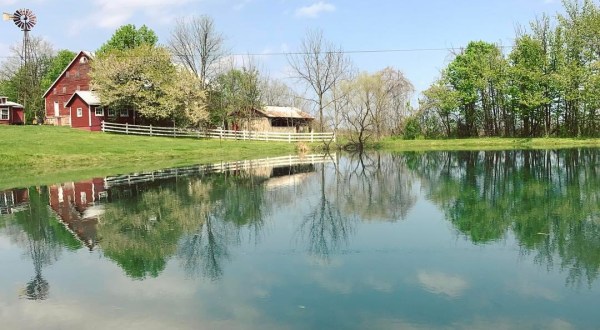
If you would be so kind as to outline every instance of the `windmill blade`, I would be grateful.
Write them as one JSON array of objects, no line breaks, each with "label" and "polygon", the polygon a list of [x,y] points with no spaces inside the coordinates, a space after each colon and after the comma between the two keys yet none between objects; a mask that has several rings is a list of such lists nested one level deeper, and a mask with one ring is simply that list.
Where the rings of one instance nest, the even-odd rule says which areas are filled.
[{"label": "windmill blade", "polygon": [[37,21],[37,18],[33,11],[29,9],[18,9],[14,14],[12,18],[16,26],[17,26],[24,31],[28,31],[32,29],[35,25]]}]

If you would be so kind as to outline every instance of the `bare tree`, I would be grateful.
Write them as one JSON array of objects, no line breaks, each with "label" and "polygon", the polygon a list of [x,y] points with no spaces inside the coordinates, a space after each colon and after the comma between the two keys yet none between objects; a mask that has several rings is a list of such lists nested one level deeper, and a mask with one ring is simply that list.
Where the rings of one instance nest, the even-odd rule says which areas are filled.
[{"label": "bare tree", "polygon": [[333,97],[327,100],[326,95],[332,91],[334,87],[345,75],[350,69],[351,65],[349,60],[343,53],[342,49],[325,40],[321,30],[309,30],[302,41],[299,52],[288,55],[288,61],[293,71],[294,77],[303,82],[314,92],[314,98],[310,100],[315,103],[318,109],[320,130],[324,131],[324,122],[323,113],[325,108],[334,101]]},{"label": "bare tree", "polygon": [[172,30],[169,45],[176,59],[192,71],[200,78],[204,89],[209,80],[215,77],[215,65],[228,54],[224,47],[225,38],[222,33],[217,31],[213,20],[210,16],[202,15],[204,16],[195,17],[188,19],[181,19],[177,21],[174,29]]}]

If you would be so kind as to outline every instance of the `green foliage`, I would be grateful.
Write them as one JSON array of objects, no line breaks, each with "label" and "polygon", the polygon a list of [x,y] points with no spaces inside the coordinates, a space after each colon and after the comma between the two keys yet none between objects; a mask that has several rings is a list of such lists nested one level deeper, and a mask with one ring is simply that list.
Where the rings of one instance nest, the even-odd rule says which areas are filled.
[{"label": "green foliage", "polygon": [[138,30],[134,24],[126,24],[117,29],[110,39],[99,48],[96,53],[99,57],[103,56],[113,51],[123,51],[133,49],[143,45],[155,46],[158,42],[158,38],[154,31],[143,24]]},{"label": "green foliage", "polygon": [[238,119],[243,120],[249,118],[251,114],[250,110],[254,108],[260,108],[261,104],[260,77],[257,69],[245,67],[241,69],[232,69],[218,76],[215,82],[211,87],[210,102],[209,110],[211,123],[217,126],[221,126],[227,123],[227,118],[229,114],[234,114]]},{"label": "green foliage", "polygon": [[419,121],[419,117],[413,116],[405,120],[403,134],[403,138],[406,140],[413,140],[420,136],[421,134],[421,126]]},{"label": "green foliage", "polygon": [[[421,106],[437,111],[442,122],[441,133],[445,136],[510,136],[539,137],[544,136],[595,137],[600,134],[600,114],[597,110],[600,106],[600,50],[600,8],[592,0],[564,0],[564,13],[558,15],[554,23],[546,15],[531,23],[530,31],[522,31],[517,35],[512,51],[506,57],[500,50],[498,46],[480,41],[471,43],[448,65],[441,78],[424,93],[425,99]],[[458,100],[456,106],[448,100]],[[449,113],[455,120],[455,125],[450,119]],[[424,111],[420,111],[424,116],[429,114]]]},{"label": "green foliage", "polygon": [[147,121],[168,119],[181,126],[191,124],[198,125],[204,122],[207,117],[205,108],[206,96],[197,77],[175,66],[172,62],[168,49],[149,45],[142,45],[136,48],[123,50],[114,50],[97,59],[93,62],[90,74],[92,86],[102,101],[103,105],[116,109],[132,109],[136,111]]}]

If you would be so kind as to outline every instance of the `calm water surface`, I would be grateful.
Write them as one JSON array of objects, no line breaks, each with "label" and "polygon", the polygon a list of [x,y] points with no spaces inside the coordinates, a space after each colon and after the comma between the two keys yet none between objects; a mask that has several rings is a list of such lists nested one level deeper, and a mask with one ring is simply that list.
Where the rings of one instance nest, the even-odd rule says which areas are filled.
[{"label": "calm water surface", "polygon": [[198,171],[171,171],[117,178],[102,178],[0,192],[0,321],[2,329],[177,329],[352,329],[473,328],[592,329],[600,327],[600,282],[600,149],[551,151],[453,152],[338,156],[324,163]]}]

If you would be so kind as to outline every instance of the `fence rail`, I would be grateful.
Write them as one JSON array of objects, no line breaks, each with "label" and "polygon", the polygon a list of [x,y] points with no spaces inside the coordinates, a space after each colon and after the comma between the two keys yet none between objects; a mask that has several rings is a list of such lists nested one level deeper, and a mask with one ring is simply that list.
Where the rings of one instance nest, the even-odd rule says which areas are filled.
[{"label": "fence rail", "polygon": [[294,142],[331,142],[336,140],[335,134],[331,132],[319,133],[312,132],[308,133],[263,132],[255,131],[240,131],[216,129],[206,130],[202,130],[186,129],[174,127],[158,127],[150,125],[146,126],[103,122],[102,123],[102,132],[137,135],[175,137],[208,138],[246,140],[271,141],[278,141],[291,143]]}]

